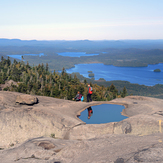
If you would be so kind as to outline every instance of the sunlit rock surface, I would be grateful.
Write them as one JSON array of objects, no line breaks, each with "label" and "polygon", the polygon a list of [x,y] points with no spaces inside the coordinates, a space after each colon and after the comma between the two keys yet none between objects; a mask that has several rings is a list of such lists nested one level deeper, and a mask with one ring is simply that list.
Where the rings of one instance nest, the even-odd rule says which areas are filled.
[{"label": "sunlit rock surface", "polygon": [[[44,163],[71,163],[96,162],[100,163],[107,162],[116,163],[149,162],[163,162],[163,137],[162,133],[163,109],[163,100],[153,98],[137,96],[129,96],[125,98],[121,98],[106,102],[92,102],[88,103],[84,102],[77,102],[40,96],[32,96],[28,95],[29,99],[38,99],[38,102],[31,104],[16,104],[16,99],[20,96],[24,96],[23,94],[11,92],[0,91],[0,158],[1,162],[6,163],[16,162],[20,163],[29,162],[33,163],[37,162]],[[128,116],[128,118],[120,122],[115,122],[104,124],[86,124],[76,117],[81,111],[92,105],[102,104],[103,103],[124,105],[126,110],[123,110],[123,114]]]}]

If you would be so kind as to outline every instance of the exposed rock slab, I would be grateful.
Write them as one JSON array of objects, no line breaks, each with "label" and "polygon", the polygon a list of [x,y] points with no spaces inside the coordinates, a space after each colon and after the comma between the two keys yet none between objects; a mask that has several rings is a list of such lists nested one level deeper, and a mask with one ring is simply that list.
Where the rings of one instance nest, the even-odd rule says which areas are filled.
[{"label": "exposed rock slab", "polygon": [[[162,142],[163,140],[162,130],[163,124],[163,100],[153,98],[137,96],[130,96],[106,102],[93,102],[89,103],[83,102],[77,102],[40,96],[29,96],[34,99],[38,98],[39,103],[29,106],[27,102],[26,105],[16,105],[15,103],[17,96],[27,96],[20,93],[12,92],[8,92],[0,91],[0,149],[11,147],[8,149],[0,150],[0,160],[3,160],[3,163],[18,162],[18,163],[25,162],[44,162],[48,163],[61,162],[65,163],[96,162],[101,163],[105,162],[118,163],[123,162],[127,163],[138,162],[163,162],[162,150],[163,146]],[[113,104],[124,105],[125,107],[123,114],[130,117],[120,122],[114,122],[103,124],[86,124],[76,117],[83,110],[90,106],[95,105],[104,104]],[[54,136],[58,139],[51,138],[49,138]],[[37,137],[45,136],[42,138],[37,138]]]},{"label": "exposed rock slab", "polygon": [[[82,124],[86,124],[76,117],[77,111],[81,110],[89,105],[88,103],[81,103],[77,108],[77,103],[72,101],[58,99],[40,96],[38,95],[39,103],[32,106],[24,105],[15,105],[16,97],[24,95],[20,93],[13,92],[9,92],[1,91],[0,94],[0,129],[1,127],[0,134],[0,147],[5,147],[9,146],[13,144],[21,143],[26,140],[34,137],[45,136],[50,136],[54,133],[57,138],[64,138],[68,130],[73,127]],[[36,96],[32,96],[35,98]]]},{"label": "exposed rock slab", "polygon": [[18,95],[16,98],[16,99],[15,103],[18,104],[29,105],[33,105],[38,103],[38,98],[30,95]]},{"label": "exposed rock slab", "polygon": [[27,162],[34,163],[84,163],[82,162],[91,163],[124,163],[149,162],[153,162],[163,163],[163,138],[162,134],[157,134],[145,136],[141,136],[127,135],[122,134],[118,135],[108,134],[92,139],[78,141],[72,140],[64,140],[49,138],[43,138],[45,137],[39,138],[31,139],[15,147],[6,150],[0,151],[0,158],[3,163],[12,163],[16,162],[21,163],[29,163]]},{"label": "exposed rock slab", "polygon": [[[74,139],[88,139],[105,134],[124,134],[145,135],[162,132],[161,130],[163,124],[158,121],[163,121],[163,115],[162,117],[163,109],[163,100],[159,99],[150,98],[137,96],[131,96],[106,102],[93,102],[89,103],[83,102],[77,102],[40,96],[37,96],[39,103],[32,106],[24,105],[19,106],[15,105],[16,98],[18,97],[27,96],[20,93],[12,92],[5,92],[1,91],[0,94],[0,129],[0,147],[9,146],[13,144],[21,143],[26,140],[35,137],[46,136],[50,137],[53,133],[57,138]],[[120,122],[116,122],[100,125],[90,125],[86,124],[80,120],[77,116],[83,110],[90,106],[95,105],[101,104],[106,103],[123,105],[127,108],[122,112],[130,117]],[[36,98],[36,95],[31,97]]]}]

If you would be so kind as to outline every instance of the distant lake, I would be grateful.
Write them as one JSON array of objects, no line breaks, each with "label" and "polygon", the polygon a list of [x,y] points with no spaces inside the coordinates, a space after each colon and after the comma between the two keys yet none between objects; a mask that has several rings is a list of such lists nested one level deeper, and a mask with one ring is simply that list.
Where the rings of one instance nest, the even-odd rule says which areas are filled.
[{"label": "distant lake", "polygon": [[61,53],[56,53],[59,55],[63,56],[76,57],[87,56],[91,56],[98,55],[100,54],[86,54],[86,52],[63,52]]},{"label": "distant lake", "polygon": [[38,57],[44,56],[44,53],[39,53],[41,54],[29,54],[15,55],[6,55],[12,58],[21,60],[22,58],[22,56],[29,56],[27,55],[34,56],[40,56]]},{"label": "distant lake", "polygon": [[103,105],[98,105],[90,107],[92,108],[93,113],[90,118],[89,120],[88,117],[88,109],[84,110],[79,117],[79,119],[80,119],[88,124],[97,124],[113,122],[118,122],[123,120],[124,119],[128,118],[128,117],[121,115],[122,110],[126,108],[125,107],[121,105],[107,104],[101,104]]},{"label": "distant lake", "polygon": [[[118,67],[111,65],[105,65],[101,63],[96,63],[94,64],[79,64],[74,66],[76,67],[69,69],[67,69],[66,72],[69,73],[78,72],[85,77],[89,78],[88,77],[88,71],[92,71],[95,75],[95,80],[98,80],[99,78],[103,78],[107,81],[117,80],[128,81],[131,83],[134,83],[142,85],[152,86],[158,84],[163,84],[163,63],[161,63],[153,65],[149,65],[146,67]],[[160,72],[154,72],[155,69],[159,69],[162,71]]]}]

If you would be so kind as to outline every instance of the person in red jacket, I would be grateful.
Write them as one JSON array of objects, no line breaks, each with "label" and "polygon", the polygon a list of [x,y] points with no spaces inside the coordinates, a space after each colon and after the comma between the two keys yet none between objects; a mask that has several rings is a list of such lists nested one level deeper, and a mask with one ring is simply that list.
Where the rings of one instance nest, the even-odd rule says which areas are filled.
[{"label": "person in red jacket", "polygon": [[88,119],[90,119],[91,115],[92,117],[93,111],[91,107],[89,107],[88,109],[87,107],[88,113]]},{"label": "person in red jacket", "polygon": [[88,91],[87,98],[87,102],[90,102],[88,101],[92,102],[91,96],[92,94],[93,89],[92,88],[89,83],[88,86]]}]

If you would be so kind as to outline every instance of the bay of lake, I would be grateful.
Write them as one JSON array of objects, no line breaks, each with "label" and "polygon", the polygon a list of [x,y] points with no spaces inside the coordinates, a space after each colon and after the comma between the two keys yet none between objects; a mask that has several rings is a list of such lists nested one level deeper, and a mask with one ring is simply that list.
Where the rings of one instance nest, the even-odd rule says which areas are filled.
[{"label": "bay of lake", "polygon": [[27,54],[17,55],[19,54],[15,55],[6,55],[12,58],[22,60],[22,56],[40,56],[38,57],[44,56],[44,53],[39,53],[41,54]]},{"label": "bay of lake", "polygon": [[[103,78],[107,81],[117,80],[128,81],[131,83],[133,83],[143,85],[152,86],[158,84],[163,84],[163,63],[161,63],[153,65],[149,65],[146,67],[118,67],[111,65],[105,65],[101,63],[96,63],[92,64],[79,64],[74,66],[76,67],[69,69],[66,70],[68,74],[69,73],[78,72],[85,77],[88,77],[88,71],[92,71],[95,75],[95,80],[98,80],[99,78]],[[75,57],[86,56],[99,55],[97,54],[87,54],[84,52],[66,52],[62,53],[58,53],[59,55],[66,56]],[[35,56],[40,56],[38,57],[44,56],[44,53],[39,53],[41,54],[32,54],[12,55],[7,55],[10,57],[21,60],[23,55],[24,56],[28,55]],[[159,69],[162,71],[160,72],[154,72],[155,69]]]},{"label": "bay of lake", "polygon": [[[101,63],[94,63],[92,64],[81,64],[75,65],[75,67],[66,70],[67,73],[71,73],[78,72],[85,77],[89,78],[88,77],[88,71],[92,71],[93,72],[95,76],[94,75],[95,80],[98,80],[99,78],[103,78],[107,81],[120,80],[124,81],[128,81],[131,83],[139,84],[141,85],[152,86],[158,84],[163,84],[163,63],[161,63],[153,65],[149,65],[146,67],[118,67],[111,65],[105,65]],[[154,72],[155,69],[159,69],[162,71],[160,72]]]}]

